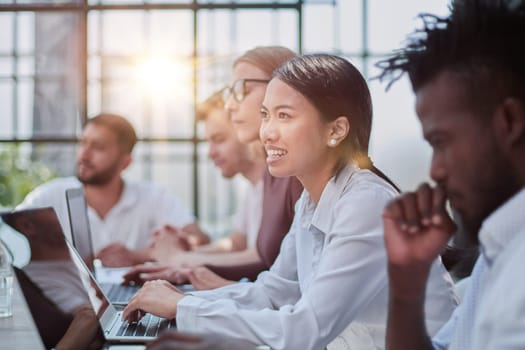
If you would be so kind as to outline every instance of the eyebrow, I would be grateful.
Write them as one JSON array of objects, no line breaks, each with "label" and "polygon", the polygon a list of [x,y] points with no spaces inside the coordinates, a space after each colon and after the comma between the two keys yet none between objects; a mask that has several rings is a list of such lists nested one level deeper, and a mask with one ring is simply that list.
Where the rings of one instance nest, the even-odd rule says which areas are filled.
[{"label": "eyebrow", "polygon": [[[295,108],[292,106],[284,104],[282,104],[274,107],[273,110],[282,109],[290,109],[294,110]],[[261,104],[261,109],[269,110],[266,106],[262,105]]]}]

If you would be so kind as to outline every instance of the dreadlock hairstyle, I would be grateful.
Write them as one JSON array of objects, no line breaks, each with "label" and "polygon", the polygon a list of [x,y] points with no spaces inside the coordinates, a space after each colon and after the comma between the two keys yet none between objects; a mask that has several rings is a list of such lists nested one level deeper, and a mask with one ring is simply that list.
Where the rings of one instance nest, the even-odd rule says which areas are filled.
[{"label": "dreadlock hairstyle", "polygon": [[336,149],[339,153],[339,161],[334,170],[335,174],[347,164],[350,159],[354,160],[362,168],[370,170],[390,183],[395,189],[399,191],[398,187],[384,174],[373,165],[368,155],[369,142],[372,124],[372,105],[370,93],[367,83],[361,74],[349,61],[337,56],[325,54],[311,54],[292,58],[275,70],[272,77],[278,79],[300,93],[314,105],[324,120],[331,121],[341,116],[345,116],[351,124],[350,133],[339,145]]},{"label": "dreadlock hairstyle", "polygon": [[393,53],[391,57],[376,64],[382,71],[378,78],[382,80],[388,80],[387,89],[406,72],[415,92],[444,70],[453,75],[465,88],[465,97],[471,108],[475,108],[482,115],[488,115],[503,98],[511,96],[520,100],[525,100],[525,1],[521,0],[455,0],[450,7],[450,17],[442,18],[429,14],[419,14],[424,26],[407,37],[406,47]]}]

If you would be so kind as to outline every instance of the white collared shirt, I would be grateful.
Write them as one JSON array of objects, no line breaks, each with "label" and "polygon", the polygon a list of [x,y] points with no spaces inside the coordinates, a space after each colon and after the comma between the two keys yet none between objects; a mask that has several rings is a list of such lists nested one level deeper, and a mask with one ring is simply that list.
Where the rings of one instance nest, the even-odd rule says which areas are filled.
[{"label": "white collared shirt", "polygon": [[[91,230],[94,250],[97,251],[111,243],[120,243],[131,249],[141,249],[146,247],[150,240],[152,230],[164,224],[171,224],[175,226],[183,226],[195,222],[195,217],[183,206],[181,202],[164,189],[151,183],[145,182],[133,182],[125,181],[122,194],[118,202],[108,213],[105,218],[101,219],[93,208],[88,207],[88,214]],[[81,187],[82,185],[75,176],[55,179],[38,187],[30,193],[18,207],[19,208],[50,206],[54,207],[66,237],[71,238],[69,220],[65,195],[65,190],[69,188]]]},{"label": "white collared shirt", "polygon": [[[195,292],[181,300],[177,306],[177,325],[180,330],[199,332],[214,332],[224,334],[230,337],[246,339],[256,344],[265,344],[274,349],[323,349],[341,333],[345,339],[338,339],[339,344],[360,345],[359,349],[384,348],[388,292],[387,288],[386,255],[383,238],[382,214],[384,206],[396,195],[395,190],[383,180],[367,170],[361,170],[349,165],[327,183],[317,206],[310,199],[308,193],[304,192],[296,205],[296,214],[290,231],[282,243],[280,253],[271,269],[260,274],[256,282],[236,284],[211,291]],[[436,262],[431,274],[426,314],[429,328],[435,331],[448,319],[455,305],[455,299],[450,278],[440,263]]]},{"label": "white collared shirt", "polygon": [[479,236],[481,252],[471,275],[469,285],[465,293],[465,297],[451,319],[443,328],[433,340],[436,349],[467,350],[495,349],[499,350],[516,349],[525,349],[525,283],[523,277],[523,263],[525,255],[525,189],[522,190],[490,215],[484,222],[481,228]]}]

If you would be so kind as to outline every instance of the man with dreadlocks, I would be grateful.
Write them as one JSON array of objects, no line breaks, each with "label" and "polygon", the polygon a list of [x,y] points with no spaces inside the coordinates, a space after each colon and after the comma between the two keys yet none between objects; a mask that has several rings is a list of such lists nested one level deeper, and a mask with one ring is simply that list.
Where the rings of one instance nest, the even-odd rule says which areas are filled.
[{"label": "man with dreadlocks", "polygon": [[[437,186],[423,184],[415,192],[406,194],[390,203],[384,211],[385,240],[388,253],[388,270],[390,283],[387,346],[389,350],[432,349],[478,350],[483,349],[525,349],[525,280],[523,276],[523,259],[525,252],[525,52],[525,0],[464,0],[452,2],[450,16],[445,19],[427,15],[422,16],[425,28],[416,32],[408,46],[380,64],[383,71],[381,78],[398,79],[405,71],[409,75],[416,97],[416,108],[425,138],[433,149],[430,173]],[[454,231],[454,225],[445,208],[447,200],[458,213],[473,242],[479,243],[480,253],[471,276],[471,281],[462,303],[445,325],[432,340],[425,331],[423,310],[426,282],[431,263],[442,250]]]}]

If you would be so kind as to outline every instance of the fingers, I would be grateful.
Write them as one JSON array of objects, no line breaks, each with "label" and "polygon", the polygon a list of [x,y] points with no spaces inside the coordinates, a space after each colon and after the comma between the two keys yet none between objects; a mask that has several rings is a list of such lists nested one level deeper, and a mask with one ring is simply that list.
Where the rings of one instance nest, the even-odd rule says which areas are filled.
[{"label": "fingers", "polygon": [[432,188],[427,184],[421,184],[415,192],[406,193],[389,203],[385,209],[384,217],[395,221],[401,230],[413,234],[418,232],[423,228],[428,227],[432,225],[437,226],[448,225],[451,221],[446,210],[446,195],[444,191],[441,187]]}]

